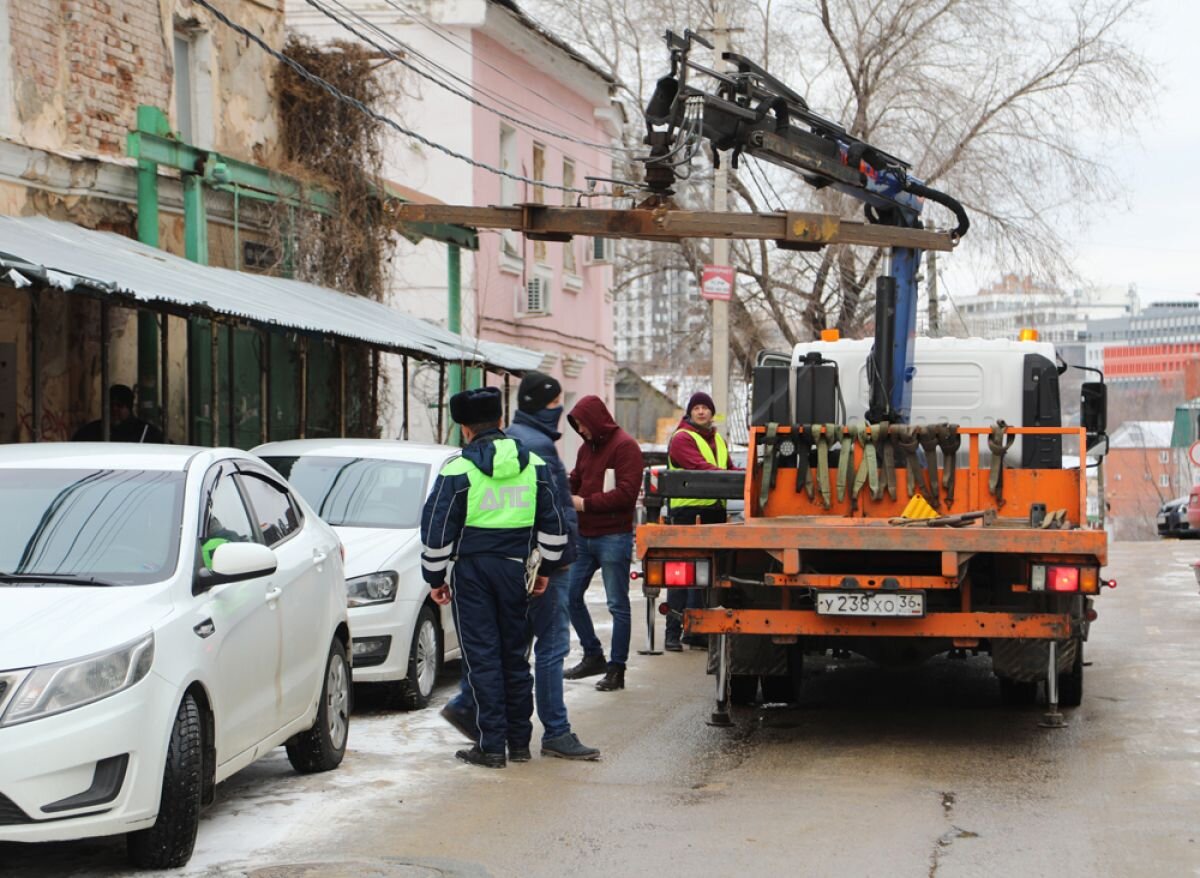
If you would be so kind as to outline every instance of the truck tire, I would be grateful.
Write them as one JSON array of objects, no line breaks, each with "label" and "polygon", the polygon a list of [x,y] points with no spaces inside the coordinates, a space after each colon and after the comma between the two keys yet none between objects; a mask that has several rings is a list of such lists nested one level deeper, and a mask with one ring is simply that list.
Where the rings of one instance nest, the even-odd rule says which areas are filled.
[{"label": "truck tire", "polygon": [[201,711],[191,694],[186,694],[178,709],[171,732],[164,769],[159,811],[154,825],[146,829],[128,833],[126,839],[128,860],[137,868],[152,869],[182,868],[189,860],[193,851],[198,827],[203,785],[203,737]]},{"label": "truck tire", "polygon": [[755,675],[739,674],[731,674],[729,681],[729,697],[732,704],[742,706],[752,705],[755,701],[758,689],[759,677]]},{"label": "truck tire", "polygon": [[344,756],[348,737],[349,717],[351,706],[351,677],[345,646],[335,637],[330,645],[319,704],[314,724],[309,730],[296,734],[286,742],[287,756],[294,769],[303,774],[327,771],[337,767]]},{"label": "truck tire", "polygon": [[426,603],[421,608],[416,621],[412,642],[410,646],[407,673],[404,679],[391,684],[390,702],[405,710],[417,710],[427,706],[434,689],[437,676],[441,668],[442,652],[441,634],[433,609]]},{"label": "truck tire", "polygon": [[1070,670],[1058,675],[1058,694],[1060,706],[1073,708],[1080,706],[1083,694],[1083,640],[1075,640],[1075,657]]}]

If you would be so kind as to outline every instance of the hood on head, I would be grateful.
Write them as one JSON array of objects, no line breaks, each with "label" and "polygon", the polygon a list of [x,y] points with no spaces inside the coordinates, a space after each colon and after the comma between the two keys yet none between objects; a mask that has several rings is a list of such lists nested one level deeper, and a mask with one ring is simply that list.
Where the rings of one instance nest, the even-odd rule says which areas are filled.
[{"label": "hood on head", "polygon": [[515,440],[506,436],[499,430],[491,430],[477,436],[463,451],[463,455],[486,475],[501,479],[512,478],[519,474],[526,466],[529,460],[528,451]]},{"label": "hood on head", "polygon": [[588,395],[579,400],[568,415],[568,421],[575,430],[579,433],[579,426],[584,425],[592,435],[592,441],[598,444],[604,444],[619,427],[604,403],[598,396]]}]

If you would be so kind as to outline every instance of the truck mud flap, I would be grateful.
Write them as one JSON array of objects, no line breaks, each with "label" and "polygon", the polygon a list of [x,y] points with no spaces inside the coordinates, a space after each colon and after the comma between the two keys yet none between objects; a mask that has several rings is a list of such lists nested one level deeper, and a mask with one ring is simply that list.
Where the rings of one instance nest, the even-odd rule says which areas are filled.
[{"label": "truck mud flap", "polygon": [[[990,643],[995,676],[1023,682],[1031,682],[1046,679],[1048,658],[1048,641],[1035,640],[996,639]],[[1074,662],[1078,640],[1058,641],[1056,663],[1060,674],[1070,671]]]},{"label": "truck mud flap", "polygon": [[[783,676],[789,674],[788,655],[788,646],[773,643],[770,636],[760,635],[729,635],[732,641],[730,674],[737,675]],[[708,655],[707,674],[716,674],[718,665],[717,645],[719,641],[719,635],[710,635],[708,639]]]}]

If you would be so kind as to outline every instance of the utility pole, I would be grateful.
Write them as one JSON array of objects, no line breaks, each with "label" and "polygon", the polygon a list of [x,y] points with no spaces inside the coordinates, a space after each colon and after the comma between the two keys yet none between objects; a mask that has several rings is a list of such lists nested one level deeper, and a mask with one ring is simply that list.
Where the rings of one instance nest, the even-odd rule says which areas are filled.
[{"label": "utility pole", "polygon": [[[940,337],[940,322],[938,292],[937,263],[937,251],[927,251],[927,269],[928,277],[927,281],[928,299],[928,335],[933,338]],[[932,228],[932,223],[927,223],[926,228]]]},{"label": "utility pole", "polygon": [[[712,395],[717,410],[715,420],[718,427],[724,426],[729,412],[729,301],[714,298],[711,302],[712,339]],[[713,37],[713,69],[723,72],[727,66],[722,56],[728,49],[728,37],[730,32],[724,12],[719,9],[715,14]],[[718,212],[727,212],[728,169],[725,163],[721,162],[714,172],[713,195],[713,211]],[[712,264],[729,265],[729,241],[724,238],[712,238]]]}]

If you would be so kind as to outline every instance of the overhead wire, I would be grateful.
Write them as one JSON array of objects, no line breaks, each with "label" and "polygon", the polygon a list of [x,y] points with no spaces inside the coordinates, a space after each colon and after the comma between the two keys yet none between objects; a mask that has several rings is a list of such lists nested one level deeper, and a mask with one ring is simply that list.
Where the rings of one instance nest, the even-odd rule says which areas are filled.
[{"label": "overhead wire", "polygon": [[369,117],[424,145],[464,162],[496,175],[548,189],[592,197],[607,194],[548,182],[513,173],[467,156],[429,138],[372,109],[361,101],[346,94],[331,83],[309,70],[293,59],[268,45],[262,38],[232,20],[207,0],[193,0],[193,2],[211,12],[220,22],[259,47],[295,72],[298,76],[325,91],[336,99],[353,107]]},{"label": "overhead wire", "polygon": [[[621,153],[638,151],[631,148],[585,140],[569,133],[537,125],[490,106],[464,91],[440,79],[412,62],[380,44],[345,20],[318,0],[305,0],[309,5],[391,60],[403,66],[452,94],[486,111],[527,130],[541,133],[553,138],[608,152]],[[390,41],[402,50],[422,59],[447,75],[462,79],[426,58],[400,39],[337,0],[332,0],[347,14],[352,16],[364,26]]]}]

